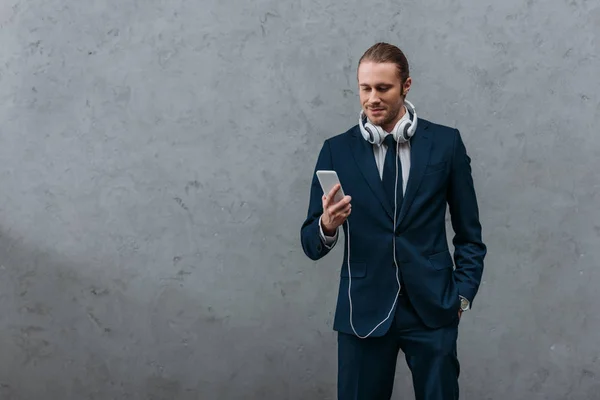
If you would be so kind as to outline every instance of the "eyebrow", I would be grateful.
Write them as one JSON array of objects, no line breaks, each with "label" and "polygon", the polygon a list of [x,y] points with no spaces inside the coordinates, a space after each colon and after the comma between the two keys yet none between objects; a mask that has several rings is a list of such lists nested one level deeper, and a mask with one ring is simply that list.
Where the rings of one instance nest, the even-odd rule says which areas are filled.
[{"label": "eyebrow", "polygon": [[393,86],[393,84],[385,83],[379,83],[372,85],[366,84],[362,83],[364,84],[360,84],[359,86],[364,87],[374,86],[385,87],[389,87]]}]

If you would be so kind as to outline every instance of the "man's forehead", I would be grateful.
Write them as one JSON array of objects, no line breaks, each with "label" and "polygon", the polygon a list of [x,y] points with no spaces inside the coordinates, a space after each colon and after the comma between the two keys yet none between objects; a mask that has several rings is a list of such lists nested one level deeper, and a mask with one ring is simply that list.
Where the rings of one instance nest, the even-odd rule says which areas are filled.
[{"label": "man's forehead", "polygon": [[358,80],[360,85],[374,86],[379,85],[393,85],[398,83],[397,65],[390,63],[382,63],[366,62],[358,67]]}]

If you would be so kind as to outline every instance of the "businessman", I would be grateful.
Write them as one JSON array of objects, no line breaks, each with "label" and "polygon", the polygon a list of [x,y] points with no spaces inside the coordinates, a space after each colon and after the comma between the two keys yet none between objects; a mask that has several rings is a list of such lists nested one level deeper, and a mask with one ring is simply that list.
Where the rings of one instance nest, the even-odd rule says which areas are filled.
[{"label": "businessman", "polygon": [[[338,332],[338,400],[386,400],[391,398],[398,354],[401,349],[411,372],[416,400],[451,400],[459,398],[459,364],[456,344],[461,314],[472,307],[481,281],[486,247],[482,241],[478,207],[468,155],[459,131],[418,117],[415,107],[406,99],[412,82],[406,57],[400,49],[388,43],[377,43],[366,51],[359,61],[357,73],[361,110],[357,124],[345,132],[325,140],[318,157],[310,191],[308,214],[301,228],[301,244],[306,255],[316,261],[327,255],[339,240],[341,226],[344,234],[344,253],[333,329]],[[337,172],[345,197],[337,202],[333,200],[340,185],[323,194],[316,170],[333,170]],[[448,206],[454,233],[454,254],[450,253],[446,237],[445,217]]]}]

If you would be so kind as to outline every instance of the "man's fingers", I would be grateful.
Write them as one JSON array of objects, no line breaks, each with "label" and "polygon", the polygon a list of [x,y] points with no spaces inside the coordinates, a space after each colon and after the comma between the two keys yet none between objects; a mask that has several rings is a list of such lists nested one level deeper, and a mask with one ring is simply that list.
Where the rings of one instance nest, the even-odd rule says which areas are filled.
[{"label": "man's fingers", "polygon": [[348,204],[343,208],[337,210],[333,212],[330,210],[337,206],[337,203],[335,206],[331,206],[329,210],[329,214],[331,218],[332,219],[336,220],[342,218],[340,219],[345,219],[350,215],[351,211],[352,208],[350,204]]},{"label": "man's fingers", "polygon": [[347,195],[344,198],[338,202],[334,204],[329,208],[330,212],[331,213],[338,212],[342,210],[346,207],[350,205],[351,197]]},{"label": "man's fingers", "polygon": [[329,192],[329,193],[323,195],[322,200],[323,198],[323,204],[324,208],[326,208],[330,206],[335,196],[335,195],[341,186],[339,185],[341,184],[336,184]]},{"label": "man's fingers", "polygon": [[349,204],[346,205],[341,207],[340,206],[339,204],[336,204],[329,207],[328,210],[329,215],[331,215],[333,219],[334,218],[339,215],[343,215],[344,214],[350,209],[351,209],[351,205]]},{"label": "man's fingers", "polygon": [[335,195],[340,188],[340,184],[336,184],[330,191],[327,195],[327,196],[329,199],[333,199]]}]

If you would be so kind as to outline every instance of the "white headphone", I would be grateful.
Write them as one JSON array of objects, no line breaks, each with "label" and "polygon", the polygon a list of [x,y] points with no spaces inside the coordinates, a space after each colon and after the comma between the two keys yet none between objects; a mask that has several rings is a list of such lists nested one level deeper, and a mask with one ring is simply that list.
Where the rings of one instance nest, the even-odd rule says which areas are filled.
[{"label": "white headphone", "polygon": [[[403,118],[399,121],[391,132],[395,141],[399,143],[403,143],[409,141],[416,131],[417,125],[417,114],[414,105],[407,100],[403,102],[408,105],[409,117],[412,110],[412,118],[407,119]],[[381,145],[384,139],[387,134],[381,127],[373,124],[368,120],[363,110],[361,109],[359,120],[359,126],[364,139],[373,144]]]}]

